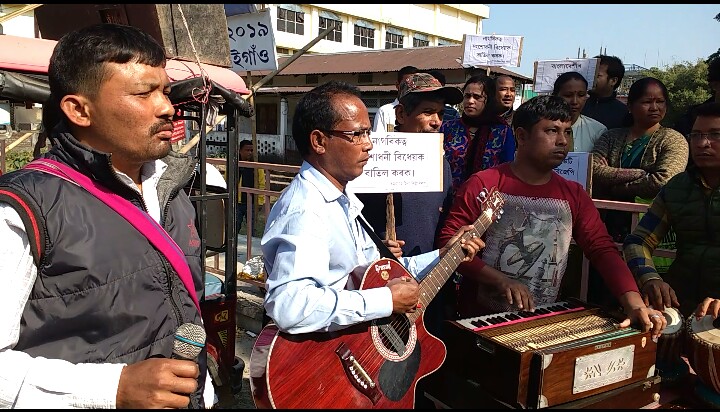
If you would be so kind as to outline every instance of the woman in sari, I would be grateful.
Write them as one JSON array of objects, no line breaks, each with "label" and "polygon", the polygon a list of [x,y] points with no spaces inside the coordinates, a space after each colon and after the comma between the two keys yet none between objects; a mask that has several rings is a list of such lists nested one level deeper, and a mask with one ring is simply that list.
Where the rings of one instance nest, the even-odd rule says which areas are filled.
[{"label": "woman in sari", "polygon": [[[666,113],[669,101],[667,87],[659,80],[651,76],[635,81],[630,88],[627,102],[629,113],[625,121],[627,127],[611,129],[602,134],[595,144],[592,152],[593,170],[592,192],[593,198],[629,202],[647,202],[655,197],[663,186],[674,176],[683,171],[687,165],[689,150],[686,138],[674,129],[665,127],[660,124]],[[631,231],[631,213],[611,210],[601,210],[601,214],[609,233],[616,242],[622,242]],[[588,300],[598,303],[607,303],[606,299],[609,294],[596,273],[591,273]]]}]

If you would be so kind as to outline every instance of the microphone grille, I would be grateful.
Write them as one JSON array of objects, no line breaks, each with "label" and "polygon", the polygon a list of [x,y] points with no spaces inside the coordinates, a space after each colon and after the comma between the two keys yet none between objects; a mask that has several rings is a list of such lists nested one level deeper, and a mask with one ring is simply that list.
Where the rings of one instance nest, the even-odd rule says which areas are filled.
[{"label": "microphone grille", "polygon": [[176,331],[173,351],[177,354],[187,359],[193,359],[197,357],[205,345],[206,337],[206,333],[203,327],[192,323],[184,323]]}]

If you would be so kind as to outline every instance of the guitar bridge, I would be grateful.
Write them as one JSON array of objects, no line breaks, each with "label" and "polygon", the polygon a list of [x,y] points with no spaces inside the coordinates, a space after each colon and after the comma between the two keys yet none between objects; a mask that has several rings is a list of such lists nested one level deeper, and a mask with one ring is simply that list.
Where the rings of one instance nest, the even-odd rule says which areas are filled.
[{"label": "guitar bridge", "polygon": [[341,343],[335,351],[339,357],[346,375],[353,386],[371,400],[374,405],[380,400],[381,396],[380,392],[375,383],[359,363],[351,351],[347,347],[345,343]]}]

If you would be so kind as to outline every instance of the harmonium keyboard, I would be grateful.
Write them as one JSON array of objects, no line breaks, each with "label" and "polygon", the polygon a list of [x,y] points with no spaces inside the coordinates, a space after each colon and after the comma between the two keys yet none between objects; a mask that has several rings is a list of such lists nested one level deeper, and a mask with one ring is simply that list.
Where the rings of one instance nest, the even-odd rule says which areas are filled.
[{"label": "harmonium keyboard", "polygon": [[451,321],[446,340],[448,355],[444,367],[460,379],[468,380],[508,406],[522,408],[539,408],[555,406],[629,385],[654,376],[657,344],[652,341],[650,333],[633,328],[619,328],[620,317],[597,307],[591,307],[583,302],[575,300],[537,306],[534,312],[508,312]]}]

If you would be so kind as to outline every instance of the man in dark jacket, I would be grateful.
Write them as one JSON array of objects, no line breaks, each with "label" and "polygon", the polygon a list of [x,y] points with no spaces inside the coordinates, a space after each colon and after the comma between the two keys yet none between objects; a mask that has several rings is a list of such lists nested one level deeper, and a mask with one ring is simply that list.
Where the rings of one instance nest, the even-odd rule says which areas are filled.
[{"label": "man in dark jacket", "polygon": [[[172,359],[176,330],[185,323],[203,325],[196,299],[202,292],[202,262],[193,206],[182,189],[194,172],[195,160],[171,151],[172,119],[175,111],[168,97],[170,82],[165,70],[165,49],[146,33],[129,26],[102,24],[71,31],[58,41],[49,63],[50,102],[44,106],[60,119],[50,134],[54,147],[40,159],[77,172],[119,198],[125,209],[140,214],[142,222],[128,221],[83,187],[46,171],[25,168],[0,177],[0,271],[3,275],[5,296],[0,303],[0,407],[33,408],[158,408],[203,407],[203,394],[212,403],[213,389],[206,370],[206,352],[203,348],[196,360]],[[158,248],[135,227],[154,226],[163,241]],[[197,346],[205,345],[200,332],[195,338]],[[165,241],[175,253],[163,252]]]},{"label": "man in dark jacket", "polygon": [[[640,287],[642,293],[653,307],[658,308],[675,306],[679,308],[684,318],[693,313],[701,317],[707,314],[717,317],[720,312],[720,269],[720,237],[717,232],[720,227],[720,103],[707,103],[696,108],[696,119],[689,134],[690,151],[693,162],[685,171],[673,177],[661,190],[635,229],[626,239],[624,245],[624,256]],[[659,242],[671,228],[682,241],[677,243],[676,257],[665,275],[660,276],[654,266],[652,255]]]},{"label": "man in dark jacket", "polygon": [[597,120],[609,129],[623,127],[623,122],[628,112],[626,104],[617,99],[617,90],[621,83],[624,76],[625,70],[623,63],[618,57],[603,55],[599,55],[594,58],[600,58],[598,69],[598,73],[593,85],[590,95],[582,111],[582,114]]}]

